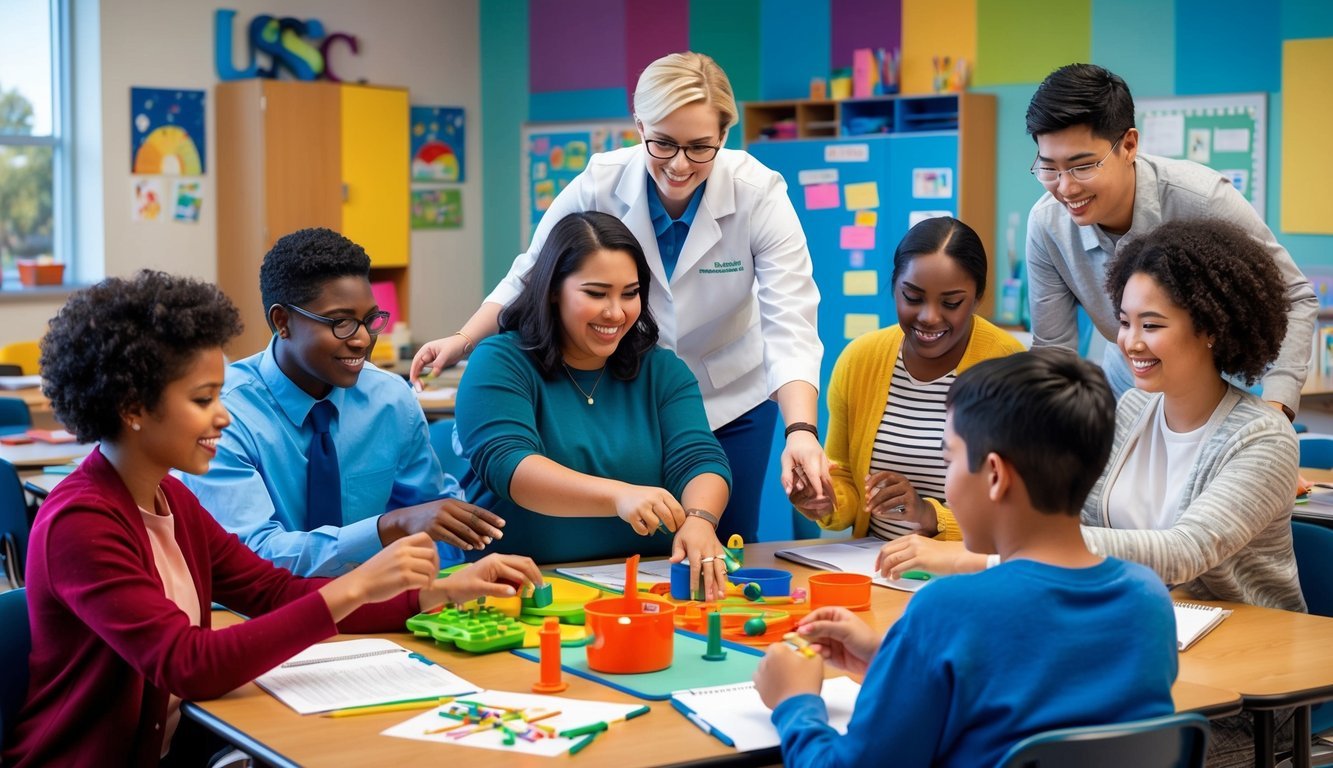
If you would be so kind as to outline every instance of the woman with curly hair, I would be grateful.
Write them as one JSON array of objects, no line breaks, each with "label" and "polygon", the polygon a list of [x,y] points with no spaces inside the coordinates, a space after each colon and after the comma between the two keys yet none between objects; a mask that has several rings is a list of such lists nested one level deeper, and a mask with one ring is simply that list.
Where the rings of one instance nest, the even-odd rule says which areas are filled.
[{"label": "woman with curly hair", "polygon": [[[29,688],[2,762],[13,766],[126,764],[139,766],[201,764],[202,734],[177,733],[180,700],[217,697],[249,681],[308,646],[340,632],[391,631],[419,611],[484,595],[514,595],[511,583],[542,582],[536,566],[527,558],[495,555],[444,579],[437,579],[438,553],[425,532],[399,539],[339,579],[301,579],[259,557],[221,527],[169,470],[198,474],[206,471],[229,416],[219,399],[224,369],[222,346],[241,330],[237,310],[215,286],[145,270],[129,280],[113,278],[74,294],[52,321],[42,344],[43,387],[60,421],[84,442],[102,442],[41,506],[32,532],[26,575],[32,634]],[[234,626],[212,630],[210,606],[215,599],[253,618]]]},{"label": "woman with curly hair", "polygon": [[[1083,508],[1084,535],[1094,552],[1148,565],[1169,585],[1180,585],[1194,598],[1226,600],[1294,611],[1305,611],[1292,548],[1290,521],[1298,464],[1297,442],[1287,419],[1255,396],[1229,382],[1227,376],[1253,383],[1276,357],[1286,331],[1287,303],[1279,272],[1257,242],[1229,223],[1214,221],[1169,222],[1131,243],[1108,265],[1106,285],[1121,322],[1118,342],[1137,384],[1118,401],[1116,437],[1110,459]],[[941,572],[984,568],[987,555],[964,552],[958,545],[911,536],[888,545],[880,563],[894,576],[912,567]]]}]

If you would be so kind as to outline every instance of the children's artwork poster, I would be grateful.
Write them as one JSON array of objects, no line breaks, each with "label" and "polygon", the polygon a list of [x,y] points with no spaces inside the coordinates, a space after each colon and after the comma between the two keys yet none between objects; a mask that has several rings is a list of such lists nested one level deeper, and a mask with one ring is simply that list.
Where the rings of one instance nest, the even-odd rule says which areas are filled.
[{"label": "children's artwork poster", "polygon": [[132,178],[132,221],[156,221],[162,216],[163,208],[163,182],[161,178]]},{"label": "children's artwork poster", "polygon": [[133,87],[130,91],[131,139],[131,173],[178,176],[201,176],[205,171],[205,90],[158,89]]},{"label": "children's artwork poster", "polygon": [[461,190],[456,188],[411,189],[410,210],[410,225],[412,229],[461,229],[463,220],[461,196]]},{"label": "children's artwork poster", "polygon": [[174,219],[181,222],[194,223],[198,221],[202,204],[202,183],[198,181],[176,180],[173,184],[173,190],[171,198],[174,203]]},{"label": "children's artwork poster", "polygon": [[465,146],[465,113],[462,107],[446,107],[412,106],[410,110],[410,144],[412,181],[445,182],[461,182],[465,180],[464,166]]},{"label": "children's artwork poster", "polygon": [[524,162],[522,184],[524,219],[524,240],[521,247],[526,247],[538,222],[560,192],[585,169],[592,155],[638,144],[641,138],[634,126],[626,121],[600,124],[573,125],[567,124],[534,124],[524,127],[522,153]]},{"label": "children's artwork poster", "polygon": [[926,199],[938,198],[943,199],[953,197],[953,172],[951,168],[942,167],[940,168],[913,168],[913,198]]}]

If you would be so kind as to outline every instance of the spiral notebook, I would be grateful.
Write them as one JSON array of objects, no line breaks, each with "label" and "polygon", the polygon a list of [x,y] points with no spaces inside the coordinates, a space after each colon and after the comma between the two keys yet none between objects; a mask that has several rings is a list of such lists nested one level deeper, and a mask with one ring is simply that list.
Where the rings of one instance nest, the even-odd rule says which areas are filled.
[{"label": "spiral notebook", "polygon": [[1200,640],[1233,611],[1219,607],[1178,601],[1173,603],[1179,651],[1183,652]]},{"label": "spiral notebook", "polygon": [[[701,729],[728,745],[746,751],[778,747],[780,743],[778,732],[771,720],[771,711],[762,701],[752,681],[736,684],[681,690],[672,693],[671,702],[674,708]],[[842,676],[825,680],[820,694],[827,706],[830,725],[841,734],[846,733],[861,686],[849,677]]]}]

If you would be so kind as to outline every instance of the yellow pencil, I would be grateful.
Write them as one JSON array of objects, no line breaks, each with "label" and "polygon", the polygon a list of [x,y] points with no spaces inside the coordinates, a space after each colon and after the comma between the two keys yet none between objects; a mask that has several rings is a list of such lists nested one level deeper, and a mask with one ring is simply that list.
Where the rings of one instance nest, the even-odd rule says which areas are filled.
[{"label": "yellow pencil", "polygon": [[441,697],[410,701],[406,701],[334,710],[325,714],[326,717],[344,717],[413,710],[430,709],[453,700],[453,697]]}]

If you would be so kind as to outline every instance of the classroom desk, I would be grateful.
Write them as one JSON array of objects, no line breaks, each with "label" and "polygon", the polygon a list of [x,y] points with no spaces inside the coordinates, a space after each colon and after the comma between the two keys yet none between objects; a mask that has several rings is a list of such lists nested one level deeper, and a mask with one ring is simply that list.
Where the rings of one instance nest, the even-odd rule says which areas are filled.
[{"label": "classroom desk", "polygon": [[68,476],[68,474],[36,473],[38,474],[26,475],[21,476],[25,490],[39,500],[43,500],[57,484]]},{"label": "classroom desk", "polygon": [[10,462],[19,471],[37,469],[47,466],[63,464],[83,457],[90,453],[96,444],[92,443],[73,443],[51,444],[37,441],[22,445],[8,445],[0,444],[0,458]]},{"label": "classroom desk", "polygon": [[[251,754],[275,765],[394,764],[418,763],[424,758],[465,760],[468,765],[552,765],[546,758],[521,756],[498,751],[446,746],[378,736],[381,731],[414,715],[402,712],[337,719],[298,715],[251,683],[217,700],[184,703],[182,711]],[[585,765],[649,766],[682,764],[713,765],[773,765],[781,762],[778,749],[741,754],[703,733],[661,701],[646,702],[577,676],[564,674],[570,688],[559,695],[586,699],[649,704],[652,714],[615,726],[596,740],[584,754],[555,760],[583,759]],[[433,643],[402,633],[382,635],[434,659],[474,684],[497,690],[528,691],[538,675],[538,665],[504,652],[479,656],[437,648]],[[1178,711],[1196,711],[1215,718],[1240,711],[1240,697],[1232,690],[1191,681],[1180,681],[1172,688]],[[890,589],[873,588],[871,611],[860,614],[874,626],[885,630],[902,614],[910,595]],[[773,551],[793,544],[773,542],[746,546],[746,566],[786,568],[794,573],[794,586],[802,586],[814,570],[772,557]],[[214,614],[214,626],[225,626],[239,619],[219,611]]]}]

